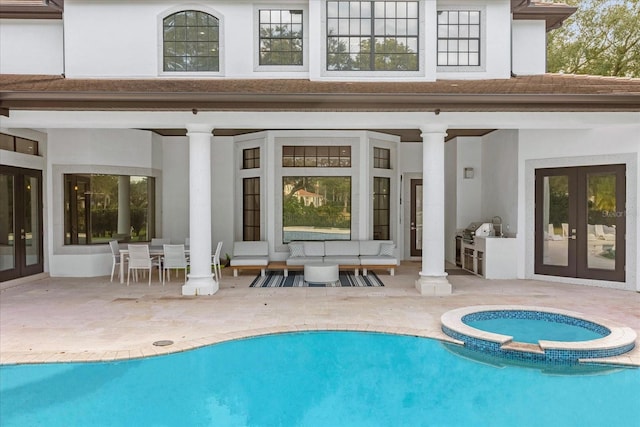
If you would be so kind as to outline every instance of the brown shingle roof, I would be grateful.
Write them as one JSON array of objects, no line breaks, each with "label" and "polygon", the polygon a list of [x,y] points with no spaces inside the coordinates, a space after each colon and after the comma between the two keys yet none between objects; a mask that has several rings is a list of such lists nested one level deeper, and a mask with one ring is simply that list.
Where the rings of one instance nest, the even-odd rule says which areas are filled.
[{"label": "brown shingle roof", "polygon": [[182,110],[196,108],[203,110],[263,110],[399,111],[427,111],[436,108],[449,111],[640,111],[640,79],[551,74],[535,76],[524,76],[507,79],[475,80],[441,80],[434,82],[332,82],[297,79],[186,79],[166,78],[144,79],[75,79],[46,75],[0,75],[0,108],[7,109]]}]

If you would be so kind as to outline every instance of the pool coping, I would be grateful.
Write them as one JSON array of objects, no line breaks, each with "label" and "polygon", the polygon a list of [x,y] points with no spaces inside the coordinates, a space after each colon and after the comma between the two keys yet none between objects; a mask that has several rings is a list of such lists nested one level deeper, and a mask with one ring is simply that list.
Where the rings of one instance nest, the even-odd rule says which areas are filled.
[{"label": "pool coping", "polygon": [[[547,351],[603,351],[631,345],[636,342],[637,334],[633,329],[610,320],[573,311],[550,307],[517,305],[479,305],[457,308],[444,313],[441,317],[442,326],[474,339],[481,340],[499,344],[502,349],[506,350],[527,352],[543,354]],[[477,329],[465,324],[462,320],[464,316],[483,311],[536,311],[567,316],[588,322],[592,322],[605,327],[610,330],[610,334],[604,337],[588,341],[566,342],[541,340],[536,344],[532,344],[512,341],[513,337]],[[580,358],[579,362],[610,364],[633,366],[638,366],[625,361],[624,354],[615,356],[587,358]],[[454,339],[458,345],[466,345],[462,340]]]}]

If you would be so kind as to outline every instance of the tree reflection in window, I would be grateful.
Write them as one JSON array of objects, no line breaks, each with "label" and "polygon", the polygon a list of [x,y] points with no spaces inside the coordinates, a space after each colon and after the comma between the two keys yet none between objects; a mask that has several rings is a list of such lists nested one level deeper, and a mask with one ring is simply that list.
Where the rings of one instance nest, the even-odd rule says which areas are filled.
[{"label": "tree reflection in window", "polygon": [[351,177],[330,177],[292,176],[283,178],[283,243],[299,240],[351,240]]},{"label": "tree reflection in window", "polygon": [[415,71],[419,69],[418,58],[419,22],[418,1],[327,1],[327,70],[332,71]]},{"label": "tree reflection in window", "polygon": [[215,72],[219,71],[219,21],[216,17],[203,12],[192,10],[186,10],[167,16],[163,21],[163,55],[164,61],[163,70],[170,72]]},{"label": "tree reflection in window", "polygon": [[81,245],[105,243],[113,239],[121,241],[146,241],[154,237],[155,211],[154,207],[155,179],[150,177],[138,176],[83,174],[64,174],[65,188],[65,245]]}]

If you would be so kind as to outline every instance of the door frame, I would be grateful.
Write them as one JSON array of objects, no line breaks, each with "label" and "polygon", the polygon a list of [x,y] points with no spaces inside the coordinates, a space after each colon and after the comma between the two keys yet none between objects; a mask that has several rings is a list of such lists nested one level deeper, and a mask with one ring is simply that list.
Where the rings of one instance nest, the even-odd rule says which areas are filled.
[{"label": "door frame", "polygon": [[[14,268],[2,271],[0,271],[0,282],[7,281],[44,272],[44,237],[43,233],[44,229],[43,224],[44,217],[43,210],[43,175],[41,170],[24,168],[4,165],[0,165],[0,173],[14,176]],[[26,241],[22,238],[21,234],[18,230],[24,229],[24,206],[25,204],[24,195],[25,178],[36,178],[38,185],[36,197],[40,206],[35,210],[38,217],[38,234],[39,238],[38,247],[38,262],[31,265],[27,265],[26,260]]]},{"label": "door frame", "polygon": [[[626,206],[626,164],[609,164],[582,166],[570,166],[558,168],[534,168],[535,192],[535,200],[534,273],[536,274],[584,279],[624,282],[626,278],[626,214],[617,217],[616,226],[616,261],[614,270],[588,268],[588,243],[587,193],[586,178],[589,174],[601,172],[610,172],[616,175],[616,212],[625,212]],[[547,176],[561,176],[568,175],[569,203],[568,220],[569,224],[568,253],[568,261],[567,266],[556,266],[543,264],[543,244],[544,240],[543,211],[541,204],[544,190],[542,183],[542,179]]]}]

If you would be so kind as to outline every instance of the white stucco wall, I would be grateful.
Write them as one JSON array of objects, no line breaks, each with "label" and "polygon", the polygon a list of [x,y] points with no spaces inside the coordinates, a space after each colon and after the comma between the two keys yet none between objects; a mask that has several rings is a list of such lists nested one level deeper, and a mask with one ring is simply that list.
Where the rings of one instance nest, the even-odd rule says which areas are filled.
[{"label": "white stucco wall", "polygon": [[[506,0],[487,0],[484,5],[468,0],[423,1],[421,10],[420,71],[408,73],[349,73],[327,72],[325,64],[325,24],[322,20],[323,3],[318,1],[255,4],[243,1],[225,1],[213,3],[195,3],[185,0],[168,3],[160,0],[140,2],[97,2],[86,0],[69,0],[65,3],[64,26],[57,20],[55,25],[38,23],[33,29],[24,21],[6,26],[7,40],[28,35],[28,49],[34,53],[30,60],[18,55],[25,49],[5,48],[6,42],[2,41],[2,51],[11,61],[4,61],[3,72],[58,74],[64,71],[68,77],[102,77],[109,78],[174,77],[289,78],[308,78],[322,80],[395,80],[399,78],[412,80],[508,78],[511,70],[511,52],[510,3]],[[162,16],[184,9],[198,9],[212,14],[220,19],[220,71],[209,73],[165,73],[162,69]],[[436,72],[434,61],[436,54],[435,12],[437,7],[475,9],[482,10],[482,63],[480,67],[467,67],[441,68]],[[301,67],[262,67],[258,65],[257,10],[263,7],[299,8],[303,10],[304,18],[305,64]],[[538,47],[545,43],[543,34],[526,30],[527,41]],[[63,67],[62,61],[63,29],[65,50]],[[537,64],[545,62],[543,56],[533,61]],[[537,38],[533,43],[529,38],[534,32]]]},{"label": "white stucco wall", "polygon": [[[525,225],[519,227],[519,277],[562,282],[594,285],[632,290],[639,290],[640,266],[638,260],[640,252],[640,240],[637,235],[640,228],[640,216],[638,206],[640,195],[638,164],[640,160],[640,125],[623,127],[586,130],[519,130],[518,165],[518,223]],[[534,275],[534,223],[533,219],[534,205],[534,173],[536,168],[581,166],[622,163],[626,165],[627,198],[626,217],[626,283],[613,282]]]},{"label": "white stucco wall", "polygon": [[[50,243],[46,257],[49,261],[49,271],[52,276],[64,276],[89,277],[109,274],[111,270],[111,255],[108,247],[104,245],[78,246],[65,246],[63,240],[64,225],[63,212],[63,173],[96,173],[151,176],[156,177],[156,186],[162,188],[162,172],[157,169],[158,153],[154,153],[158,142],[149,131],[102,129],[48,129],[47,174],[49,184],[47,193],[52,207],[45,221],[45,229],[50,238]],[[156,209],[161,209],[162,198],[160,195],[156,201]]]},{"label": "white stucco wall", "polygon": [[163,187],[162,219],[163,228],[162,237],[171,239],[172,243],[183,243],[185,238],[189,236],[189,185],[188,164],[189,160],[188,141],[187,137],[164,137],[162,142],[163,154]]},{"label": "white stucco wall", "polygon": [[0,19],[0,74],[63,74],[63,25],[61,20],[39,19],[35,20],[13,19]]},{"label": "white stucco wall", "polygon": [[482,137],[482,168],[481,219],[491,221],[494,216],[501,216],[504,232],[507,236],[514,237],[518,230],[518,130],[497,130]]},{"label": "white stucco wall", "polygon": [[537,75],[546,73],[546,25],[544,20],[517,20],[512,22],[512,68],[514,74],[521,75]]}]

